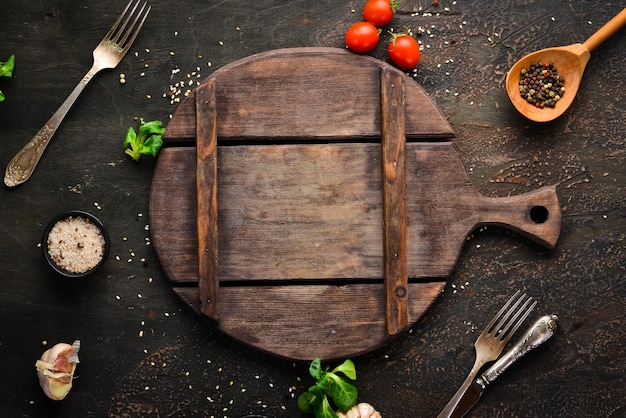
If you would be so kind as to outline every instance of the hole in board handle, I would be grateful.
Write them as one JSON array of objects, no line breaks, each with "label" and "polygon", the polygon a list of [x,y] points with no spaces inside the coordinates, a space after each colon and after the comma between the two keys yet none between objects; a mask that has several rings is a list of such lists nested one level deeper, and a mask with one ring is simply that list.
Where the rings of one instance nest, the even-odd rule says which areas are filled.
[{"label": "hole in board handle", "polygon": [[530,212],[530,216],[531,220],[537,224],[542,224],[546,222],[549,216],[549,212],[547,208],[544,206],[535,206],[531,208]]}]

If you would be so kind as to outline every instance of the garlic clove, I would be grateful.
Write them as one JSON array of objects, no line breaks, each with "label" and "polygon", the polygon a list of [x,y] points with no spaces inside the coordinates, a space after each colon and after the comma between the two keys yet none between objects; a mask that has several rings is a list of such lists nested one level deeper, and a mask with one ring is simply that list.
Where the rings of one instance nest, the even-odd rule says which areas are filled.
[{"label": "garlic clove", "polygon": [[344,413],[345,412],[338,411],[337,414],[339,418],[381,418],[380,413],[373,408],[370,404],[366,403],[360,403],[353,406],[351,409]]},{"label": "garlic clove", "polygon": [[64,343],[60,343],[45,351],[35,365],[37,370],[40,385],[47,396],[54,400],[60,400],[64,399],[71,389],[73,377],[77,364],[79,363],[78,352],[80,348],[80,341],[77,340],[71,345]]}]

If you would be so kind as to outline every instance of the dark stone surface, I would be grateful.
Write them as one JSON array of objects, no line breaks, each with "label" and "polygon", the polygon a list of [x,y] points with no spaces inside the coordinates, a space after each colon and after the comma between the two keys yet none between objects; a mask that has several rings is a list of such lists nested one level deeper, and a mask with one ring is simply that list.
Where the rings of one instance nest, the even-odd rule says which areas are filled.
[{"label": "dark stone surface", "polygon": [[[298,417],[296,398],[312,381],[304,364],[268,357],[219,334],[173,294],[150,244],[148,201],[154,159],[147,157],[136,163],[123,154],[122,142],[129,126],[136,126],[135,118],[167,120],[176,107],[166,95],[176,82],[200,81],[223,65],[260,51],[297,46],[343,46],[344,31],[359,18],[363,1],[152,1],[153,9],[131,52],[115,70],[101,73],[89,85],[60,128],[30,181],[14,189],[0,189],[0,355],[2,362],[0,417],[196,416],[236,417],[255,412],[277,417]],[[503,88],[507,68],[523,55],[536,49],[582,42],[624,7],[620,2],[514,1],[494,2],[440,1],[436,8],[428,1],[404,1],[392,27],[411,26],[425,47],[414,78],[430,94],[455,129],[458,144],[475,186],[487,196],[523,193],[545,184],[556,184],[563,209],[563,231],[555,250],[547,250],[513,233],[491,226],[472,233],[444,293],[410,332],[380,351],[356,359],[360,399],[375,405],[385,418],[436,416],[466,376],[474,360],[473,344],[477,335],[514,289],[522,288],[540,301],[531,319],[553,312],[561,318],[556,337],[501,376],[470,414],[476,417],[620,417],[625,415],[625,330],[626,207],[625,78],[626,32],[619,32],[593,52],[574,106],[558,120],[542,126],[529,123],[514,111]],[[91,52],[124,6],[123,2],[31,1],[3,1],[0,62],[14,52],[18,64],[13,79],[0,79],[0,88],[8,98],[0,104],[0,154],[4,165],[45,122],[91,65]],[[107,262],[91,279],[69,280],[55,276],[47,267],[38,245],[48,220],[69,208],[92,211],[108,226],[113,245]],[[34,364],[49,343],[82,341],[81,360],[71,394],[60,403],[47,400],[38,386]],[[383,43],[370,54],[386,61]],[[126,74],[126,85],[119,84],[119,73]]]}]

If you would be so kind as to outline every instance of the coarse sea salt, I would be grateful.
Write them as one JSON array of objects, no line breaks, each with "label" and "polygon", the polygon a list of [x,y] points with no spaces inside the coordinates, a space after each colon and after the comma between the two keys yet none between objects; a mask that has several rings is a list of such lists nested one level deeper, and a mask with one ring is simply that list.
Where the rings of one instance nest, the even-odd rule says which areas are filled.
[{"label": "coarse sea salt", "polygon": [[80,216],[72,216],[58,221],[51,229],[47,239],[48,252],[52,260],[58,267],[71,273],[84,273],[94,268],[102,260],[106,243],[100,228],[89,220]]}]

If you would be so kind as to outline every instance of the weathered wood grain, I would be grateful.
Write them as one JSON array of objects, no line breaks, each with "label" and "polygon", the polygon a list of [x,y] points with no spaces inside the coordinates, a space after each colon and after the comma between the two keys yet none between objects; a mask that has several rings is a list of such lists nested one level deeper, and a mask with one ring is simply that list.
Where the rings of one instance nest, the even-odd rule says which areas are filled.
[{"label": "weathered wood grain", "polygon": [[382,161],[383,221],[384,272],[387,332],[392,336],[402,332],[408,325],[408,283],[406,238],[407,224],[406,195],[406,171],[405,162],[406,158],[405,109],[405,85],[403,75],[396,71],[391,71],[387,68],[381,68],[381,139]]},{"label": "weathered wood grain", "polygon": [[[480,224],[508,225],[548,246],[554,246],[560,230],[560,210],[554,188],[502,200],[485,198],[474,190],[454,144],[443,139],[453,136],[448,124],[422,90],[404,74],[382,62],[332,49],[303,49],[270,52],[249,57],[217,71],[183,103],[167,128],[167,144],[155,169],[150,204],[153,240],[164,269],[175,286],[187,282],[197,293],[202,314],[217,321],[220,330],[262,350],[291,358],[336,357],[361,354],[374,349],[412,325],[433,301],[457,261],[467,235]],[[258,303],[256,292],[272,295],[262,302],[264,322],[258,319],[261,314],[235,297],[223,298],[227,287],[241,299],[251,296]],[[176,207],[178,219],[171,221],[170,197],[179,189],[191,193]],[[328,305],[319,301],[324,297],[347,313],[326,324]],[[195,241],[196,247],[187,245],[173,249],[170,242]],[[418,295],[424,285],[433,299]],[[409,283],[409,278],[423,280],[421,284]],[[294,306],[305,319],[294,316]],[[249,329],[263,326],[263,332]],[[193,301],[187,292],[184,301]],[[195,141],[196,147],[184,146]]]},{"label": "weathered wood grain", "polygon": [[[341,285],[273,286],[224,286],[220,288],[220,329],[232,337],[263,351],[284,357],[299,360],[310,360],[320,356],[325,360],[340,359],[365,353],[390,342],[385,319],[386,312],[384,289],[381,284],[359,284]],[[409,323],[414,324],[424,313],[443,289],[445,280],[426,283],[409,283],[408,290],[412,297],[407,316]],[[175,292],[198,312],[199,303],[197,289],[188,287],[174,287]]]},{"label": "weathered wood grain", "polygon": [[[291,48],[265,52],[247,57],[218,69],[210,77],[216,79],[218,87],[217,92],[218,136],[220,140],[231,139],[261,140],[271,137],[275,139],[314,138],[329,141],[351,138],[379,138],[381,126],[379,70],[382,66],[396,72],[400,72],[382,61],[336,48]],[[450,138],[455,135],[445,118],[420,86],[407,77],[411,82],[407,84],[406,101],[406,135],[411,138]],[[192,94],[179,105],[163,139],[168,144],[174,144],[195,139],[195,112]]]},{"label": "weathered wood grain", "polygon": [[[219,179],[218,184],[219,203],[218,216],[220,259],[220,281],[323,279],[359,279],[378,280],[384,276],[381,146],[377,144],[329,144],[313,145],[218,146]],[[486,224],[511,227],[549,247],[555,245],[560,229],[560,209],[554,187],[545,187],[523,195],[492,198],[483,196],[474,190],[453,143],[407,143],[406,171],[407,179],[407,256],[408,276],[414,278],[447,277],[454,266],[468,234],[477,227]],[[153,240],[168,276],[174,282],[197,281],[194,167],[194,148],[164,148],[155,169],[151,202],[151,220]],[[530,217],[534,207],[545,208],[549,214],[543,223],[534,222]]]},{"label": "weathered wood grain", "polygon": [[199,87],[195,96],[196,100],[196,123],[197,129],[196,152],[196,170],[195,174],[197,211],[196,210],[198,245],[198,291],[201,303],[201,310],[204,315],[216,321],[219,317],[219,289],[218,266],[219,253],[218,242],[218,203],[217,199],[218,191],[218,177],[217,142],[215,80],[210,80],[205,84]]}]

